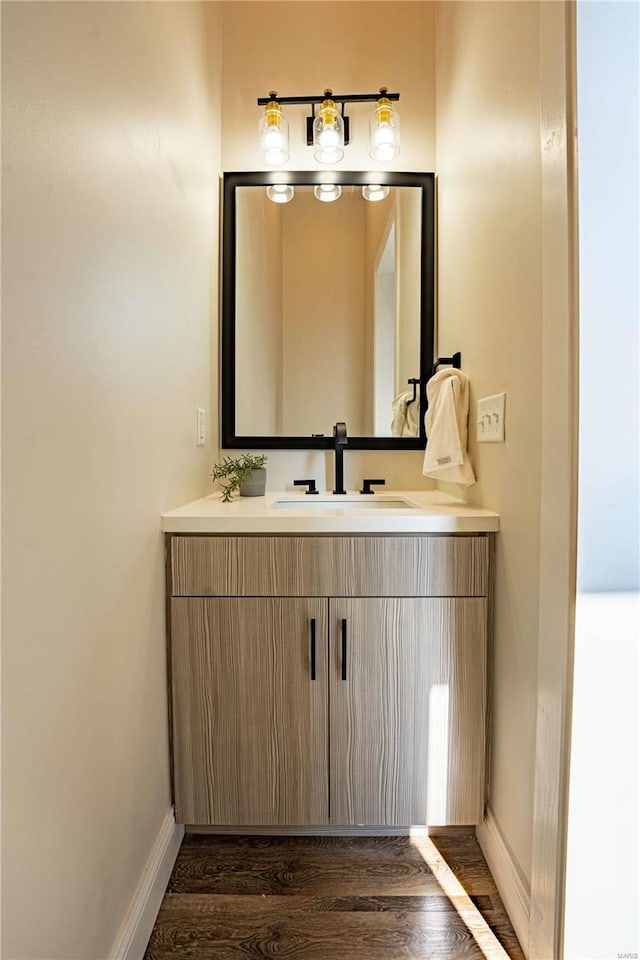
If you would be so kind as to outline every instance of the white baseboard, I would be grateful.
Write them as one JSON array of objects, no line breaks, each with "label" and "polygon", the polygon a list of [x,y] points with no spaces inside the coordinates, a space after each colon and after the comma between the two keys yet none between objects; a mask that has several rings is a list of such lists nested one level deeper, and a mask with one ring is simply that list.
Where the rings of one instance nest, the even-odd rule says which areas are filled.
[{"label": "white baseboard", "polygon": [[173,808],[170,808],[165,817],[123,923],[110,954],[111,960],[142,960],[184,835],[184,826],[176,824]]},{"label": "white baseboard", "polygon": [[492,810],[487,808],[484,822],[476,826],[476,835],[484,856],[497,887],[504,906],[509,917],[524,954],[528,958],[530,919],[530,887],[506,844]]}]

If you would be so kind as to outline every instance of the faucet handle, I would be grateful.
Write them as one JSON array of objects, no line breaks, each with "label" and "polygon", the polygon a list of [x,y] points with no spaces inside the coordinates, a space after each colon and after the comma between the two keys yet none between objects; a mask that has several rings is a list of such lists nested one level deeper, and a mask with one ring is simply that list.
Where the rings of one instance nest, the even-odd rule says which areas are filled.
[{"label": "faucet handle", "polygon": [[315,479],[302,479],[298,480],[293,481],[294,486],[307,486],[308,489],[305,491],[305,495],[309,495],[318,494],[318,491],[316,487],[316,483]]},{"label": "faucet handle", "polygon": [[363,495],[372,495],[376,492],[370,488],[374,485],[385,485],[386,483],[385,479],[374,479],[365,478],[363,481],[363,487],[360,492]]}]

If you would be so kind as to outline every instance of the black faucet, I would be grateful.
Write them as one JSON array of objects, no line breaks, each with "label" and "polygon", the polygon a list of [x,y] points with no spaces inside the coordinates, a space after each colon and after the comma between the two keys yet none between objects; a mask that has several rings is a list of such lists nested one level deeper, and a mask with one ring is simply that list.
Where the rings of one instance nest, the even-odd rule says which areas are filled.
[{"label": "black faucet", "polygon": [[335,460],[335,487],[333,491],[333,495],[343,495],[347,492],[344,490],[343,449],[348,444],[346,424],[343,422],[337,422],[333,428]]}]

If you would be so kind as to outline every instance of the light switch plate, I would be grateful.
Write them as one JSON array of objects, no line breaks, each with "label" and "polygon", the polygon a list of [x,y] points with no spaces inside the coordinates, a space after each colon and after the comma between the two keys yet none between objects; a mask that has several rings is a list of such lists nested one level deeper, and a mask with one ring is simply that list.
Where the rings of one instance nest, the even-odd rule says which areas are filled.
[{"label": "light switch plate", "polygon": [[204,446],[206,441],[206,425],[205,408],[196,408],[197,420],[197,446]]},{"label": "light switch plate", "polygon": [[505,442],[505,410],[506,392],[478,400],[477,415],[477,442]]}]

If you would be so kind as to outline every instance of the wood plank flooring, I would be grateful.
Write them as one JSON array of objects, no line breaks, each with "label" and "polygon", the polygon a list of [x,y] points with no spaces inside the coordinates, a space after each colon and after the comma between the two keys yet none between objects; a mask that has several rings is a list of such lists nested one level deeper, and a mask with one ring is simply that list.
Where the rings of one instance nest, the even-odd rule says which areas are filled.
[{"label": "wood plank flooring", "polygon": [[427,838],[315,837],[259,837],[187,835],[180,851],[145,956],[145,960],[254,960],[258,958],[280,958],[288,960],[525,960],[473,833],[459,832]]}]

